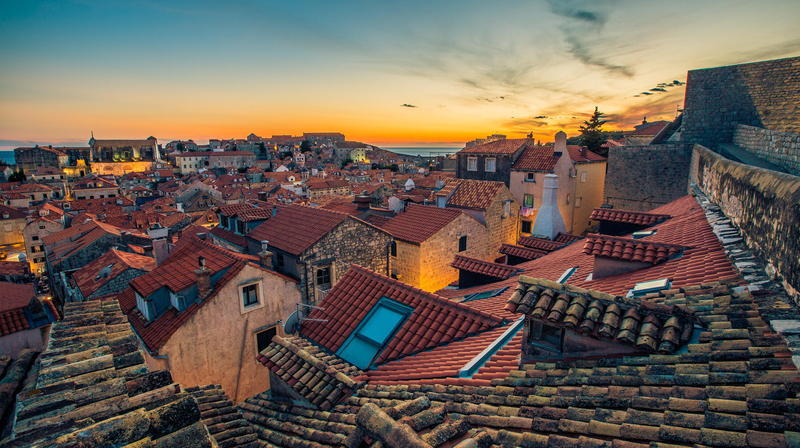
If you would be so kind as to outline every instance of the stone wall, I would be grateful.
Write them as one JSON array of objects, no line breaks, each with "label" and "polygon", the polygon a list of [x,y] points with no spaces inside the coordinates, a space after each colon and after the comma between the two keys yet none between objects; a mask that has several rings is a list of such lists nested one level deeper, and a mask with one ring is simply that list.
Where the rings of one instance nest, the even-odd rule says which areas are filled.
[{"label": "stone wall", "polygon": [[660,144],[656,145],[611,147],[609,152],[608,169],[605,180],[605,202],[617,208],[641,211],[648,211],[687,194],[689,164],[691,159],[691,146],[682,144]]},{"label": "stone wall", "polygon": [[795,175],[800,175],[800,134],[774,131],[762,128],[744,125],[736,125],[733,137],[733,143],[753,154],[782,168]]},{"label": "stone wall", "polygon": [[683,142],[701,144],[714,150],[719,143],[731,143],[737,123],[765,128],[775,131],[800,133],[800,109],[796,107],[800,100],[800,57],[796,57],[753,63],[688,71],[681,138]]},{"label": "stone wall", "polygon": [[800,288],[800,195],[800,177],[790,175],[734,162],[700,145],[695,145],[692,154],[690,180],[701,188],[711,201],[719,205],[724,213],[738,227],[748,246],[772,267],[768,270],[781,277],[787,290],[796,297]]}]

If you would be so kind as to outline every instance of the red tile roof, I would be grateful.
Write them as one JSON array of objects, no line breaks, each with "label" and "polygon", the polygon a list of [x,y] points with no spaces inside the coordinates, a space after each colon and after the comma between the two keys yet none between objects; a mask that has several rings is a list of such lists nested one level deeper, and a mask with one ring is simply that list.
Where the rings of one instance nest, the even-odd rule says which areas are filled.
[{"label": "red tile roof", "polygon": [[457,179],[450,182],[455,184],[455,190],[447,201],[447,206],[452,207],[465,208],[483,210],[487,209],[500,191],[506,186],[503,182],[476,180]]},{"label": "red tile roof", "polygon": [[519,368],[519,357],[522,335],[521,331],[501,349],[471,378],[457,378],[462,368],[491,344],[510,327],[511,323],[459,340],[455,341],[409,356],[385,363],[372,370],[364,372],[363,378],[371,384],[394,384],[406,382],[417,384],[429,382],[425,380],[436,380],[430,382],[442,384],[441,378],[451,378],[457,382],[448,381],[449,384],[489,385],[491,378],[507,376],[508,372]]},{"label": "red tile roof", "polygon": [[602,162],[607,160],[606,158],[587,149],[581,149],[584,147],[577,145],[568,145],[568,152],[571,159],[575,162],[579,163],[583,163]]},{"label": "red tile roof", "polygon": [[517,243],[523,246],[547,252],[550,252],[559,249],[565,245],[564,243],[543,238],[536,237],[530,236],[532,237],[520,237]]},{"label": "red tile roof", "polygon": [[631,211],[619,209],[612,209],[598,208],[593,210],[590,216],[590,220],[604,221],[649,226],[670,218],[670,216],[665,214],[658,214],[645,212]]},{"label": "red tile roof", "polygon": [[0,205],[0,219],[22,219],[26,217],[25,213],[16,208],[10,207],[4,205]]},{"label": "red tile roof", "polygon": [[269,241],[269,245],[294,255],[299,255],[309,248],[340,224],[350,217],[349,215],[328,210],[297,205],[278,206],[277,214],[255,228],[249,232],[248,237],[261,241],[265,240]]},{"label": "red tile roof", "polygon": [[679,245],[659,243],[643,239],[625,238],[599,234],[588,234],[585,241],[584,248],[584,253],[588,255],[602,256],[621,260],[641,262],[653,264],[657,264],[667,260],[671,257],[682,252],[685,248]]},{"label": "red tile roof", "polygon": [[247,248],[247,241],[246,237],[235,233],[221,227],[214,227],[209,233],[215,237],[219,238],[223,240],[236,245],[242,248]]},{"label": "red tile roof", "polygon": [[500,248],[499,252],[503,254],[520,258],[531,260],[544,256],[548,252],[532,248],[508,244],[503,244]]},{"label": "red tile roof", "polygon": [[556,164],[561,155],[555,155],[554,151],[552,146],[540,146],[528,145],[519,157],[514,163],[512,169],[516,170],[531,171],[553,171]]},{"label": "red tile roof", "polygon": [[205,257],[206,267],[210,270],[212,275],[232,266],[238,262],[247,261],[258,261],[257,257],[238,253],[223,248],[201,239],[192,233],[180,239],[188,238],[189,240],[177,245],[169,258],[155,269],[148,273],[134,279],[130,283],[131,287],[144,296],[148,296],[162,287],[166,287],[175,292],[179,292],[196,282],[197,276],[194,271],[198,269],[198,260],[200,256]]},{"label": "red tile roof", "polygon": [[[113,248],[100,257],[76,271],[72,273],[72,277],[80,290],[84,297],[88,297],[108,282],[116,277],[124,271],[128,269],[135,269],[149,272],[156,267],[156,261],[151,257],[120,251]],[[112,268],[106,272],[103,272],[105,268],[110,266]]]},{"label": "red tile roof", "polygon": [[414,204],[408,204],[405,210],[381,225],[382,228],[398,239],[415,243],[421,243],[425,241],[441,230],[464,212],[456,209]]},{"label": "red tile roof", "polygon": [[415,309],[373,362],[378,364],[458,339],[498,326],[503,321],[498,317],[477,311],[434,294],[429,293],[354,265],[327,295],[320,305],[321,309],[315,309],[308,317],[322,320],[326,322],[304,321],[301,333],[332,352],[336,352],[377,302],[383,297],[391,299]]},{"label": "red tile roof", "polygon": [[[514,266],[523,269],[523,274],[555,281],[569,268],[578,267],[577,271],[566,281],[570,284],[611,294],[623,296],[639,282],[669,278],[673,288],[692,286],[714,281],[742,281],[738,272],[726,255],[725,251],[707,221],[703,209],[692,196],[685,196],[653,210],[653,214],[665,214],[673,217],[652,227],[657,233],[641,239],[650,242],[672,244],[687,247],[681,257],[670,259],[650,267],[597,279],[587,280],[594,267],[594,256],[585,254],[582,244],[571,244],[542,257]],[[450,297],[462,296],[473,293],[486,291],[504,286],[516,286],[513,278],[490,284],[454,291],[442,290],[437,293]],[[505,316],[497,310],[498,301],[506,300],[511,292],[507,292],[497,297],[465,303],[465,305],[484,311],[490,310],[497,315]]]},{"label": "red tile roof", "polygon": [[22,283],[0,282],[0,312],[3,312],[23,308],[29,304],[36,296],[33,283]]},{"label": "red tile roof", "polygon": [[568,244],[574,241],[582,239],[582,237],[581,236],[573,235],[565,233],[559,233],[554,240],[554,241],[562,243]]},{"label": "red tile roof", "polygon": [[29,323],[22,309],[17,309],[9,311],[0,312],[0,336],[4,336],[19,331],[29,328]]},{"label": "red tile roof", "polygon": [[497,278],[498,279],[506,279],[517,273],[518,269],[516,267],[504,264],[490,262],[477,259],[460,255],[456,255],[454,260],[451,264],[454,268],[465,271]]},{"label": "red tile roof", "polygon": [[0,261],[0,275],[21,276],[27,275],[29,272],[29,265],[27,262],[11,261]]},{"label": "red tile roof", "polygon": [[528,139],[502,139],[494,141],[464,148],[459,151],[459,154],[513,154],[523,146],[532,143],[532,140]]}]

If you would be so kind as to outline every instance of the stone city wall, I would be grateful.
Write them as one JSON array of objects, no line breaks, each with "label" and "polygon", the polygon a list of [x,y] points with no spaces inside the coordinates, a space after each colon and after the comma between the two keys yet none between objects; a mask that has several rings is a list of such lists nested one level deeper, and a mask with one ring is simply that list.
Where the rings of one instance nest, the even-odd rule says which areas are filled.
[{"label": "stone city wall", "polygon": [[753,154],[782,168],[791,174],[800,175],[800,134],[772,131],[767,129],[744,125],[738,125],[734,132],[733,143]]}]

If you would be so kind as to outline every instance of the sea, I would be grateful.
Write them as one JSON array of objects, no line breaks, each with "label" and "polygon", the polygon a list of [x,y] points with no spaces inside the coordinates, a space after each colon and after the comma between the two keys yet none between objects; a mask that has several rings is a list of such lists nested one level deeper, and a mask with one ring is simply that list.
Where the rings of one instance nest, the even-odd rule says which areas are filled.
[{"label": "sea", "polygon": [[2,148],[1,150],[0,148],[0,163],[4,163],[10,165],[15,164],[15,161],[13,149],[6,149]]},{"label": "sea", "polygon": [[414,156],[432,157],[433,156],[443,156],[455,153],[462,149],[464,146],[458,147],[399,147],[383,146],[380,148],[400,154]]}]

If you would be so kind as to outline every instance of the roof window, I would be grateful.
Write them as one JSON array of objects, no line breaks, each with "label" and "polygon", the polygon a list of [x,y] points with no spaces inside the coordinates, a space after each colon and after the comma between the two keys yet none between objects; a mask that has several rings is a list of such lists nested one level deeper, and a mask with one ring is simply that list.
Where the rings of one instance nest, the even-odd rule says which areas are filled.
[{"label": "roof window", "polygon": [[663,290],[671,288],[671,281],[667,278],[655,280],[639,282],[631,289],[630,294],[635,297],[636,297]]},{"label": "roof window", "polygon": [[654,230],[644,230],[642,231],[633,232],[631,236],[635,239],[638,239],[653,235],[657,232]]},{"label": "roof window", "polygon": [[376,355],[381,351],[414,309],[383,296],[373,307],[337,352],[338,356],[361,369],[368,369]]},{"label": "roof window", "polygon": [[557,281],[559,283],[565,283],[578,269],[578,267],[571,267],[564,271],[564,272],[559,278]]},{"label": "roof window", "polygon": [[508,289],[508,287],[504,287],[502,288],[489,290],[487,291],[470,294],[465,296],[461,303],[477,300],[494,297],[502,293]]}]

